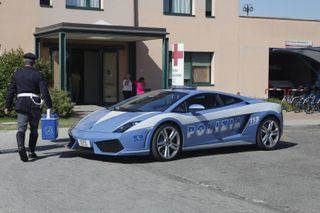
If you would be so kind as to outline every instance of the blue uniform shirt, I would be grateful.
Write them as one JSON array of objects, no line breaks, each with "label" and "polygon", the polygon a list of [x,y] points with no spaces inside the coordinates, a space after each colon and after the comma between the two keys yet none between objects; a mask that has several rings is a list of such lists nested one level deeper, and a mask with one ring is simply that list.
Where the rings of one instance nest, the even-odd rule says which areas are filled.
[{"label": "blue uniform shirt", "polygon": [[[51,99],[43,74],[36,69],[32,67],[25,67],[16,71],[15,71],[11,79],[11,82],[7,92],[6,103],[6,108],[10,109],[12,105],[14,95],[22,93],[32,93],[41,96],[44,100],[48,108],[52,108],[52,103]],[[32,101],[29,97],[18,97],[16,104],[16,112],[30,112],[31,108],[40,107],[35,104]],[[34,101],[40,102],[40,98],[34,98]]]}]

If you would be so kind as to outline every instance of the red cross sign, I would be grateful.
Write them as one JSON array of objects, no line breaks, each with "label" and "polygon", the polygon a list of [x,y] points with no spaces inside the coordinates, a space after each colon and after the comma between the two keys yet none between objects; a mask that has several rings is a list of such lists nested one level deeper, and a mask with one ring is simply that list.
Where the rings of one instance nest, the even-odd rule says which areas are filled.
[{"label": "red cross sign", "polygon": [[184,44],[182,43],[177,43],[172,45],[172,86],[183,86],[184,84]]},{"label": "red cross sign", "polygon": [[174,46],[172,54],[172,58],[174,63],[174,66],[177,66],[178,64],[178,59],[183,59],[184,57],[184,53],[183,51],[179,51],[178,48],[178,44],[176,44],[178,43],[174,44]]}]

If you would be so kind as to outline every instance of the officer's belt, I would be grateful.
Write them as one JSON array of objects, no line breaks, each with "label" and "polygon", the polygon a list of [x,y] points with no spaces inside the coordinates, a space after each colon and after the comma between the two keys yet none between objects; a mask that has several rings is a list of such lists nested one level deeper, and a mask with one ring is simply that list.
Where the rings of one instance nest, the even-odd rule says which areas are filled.
[{"label": "officer's belt", "polygon": [[32,93],[21,93],[17,95],[18,99],[20,97],[28,97],[33,98],[33,97],[37,98],[41,97],[39,95]]}]

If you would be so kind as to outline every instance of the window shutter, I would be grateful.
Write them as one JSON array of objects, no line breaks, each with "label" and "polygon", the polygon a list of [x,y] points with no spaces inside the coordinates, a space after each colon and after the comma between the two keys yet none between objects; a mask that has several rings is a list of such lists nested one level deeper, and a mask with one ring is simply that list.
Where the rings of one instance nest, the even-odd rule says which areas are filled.
[{"label": "window shutter", "polygon": [[210,53],[193,53],[192,56],[192,66],[204,66],[209,67],[211,66],[212,54]]}]

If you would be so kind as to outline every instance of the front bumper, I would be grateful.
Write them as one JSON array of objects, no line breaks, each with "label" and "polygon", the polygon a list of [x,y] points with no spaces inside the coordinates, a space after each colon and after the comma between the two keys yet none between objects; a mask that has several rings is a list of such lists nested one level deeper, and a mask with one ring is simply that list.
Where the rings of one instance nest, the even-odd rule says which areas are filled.
[{"label": "front bumper", "polygon": [[[109,133],[86,131],[80,130],[75,128],[69,130],[70,143],[68,144],[68,148],[76,150],[80,152],[96,154],[100,155],[117,156],[142,155],[148,155],[150,148],[148,141],[150,141],[150,132],[143,130],[138,130],[129,132],[121,133]],[[83,147],[79,145],[79,140],[85,140],[90,143],[90,147]]]}]

